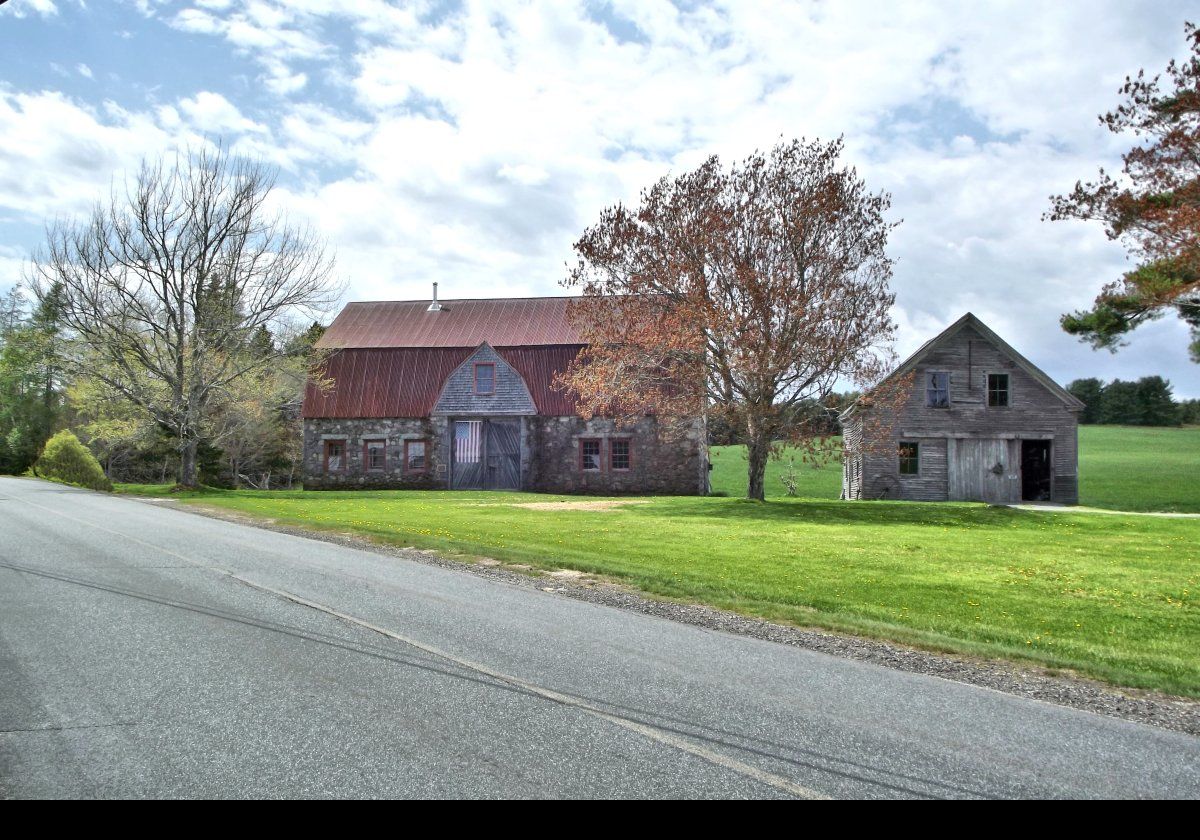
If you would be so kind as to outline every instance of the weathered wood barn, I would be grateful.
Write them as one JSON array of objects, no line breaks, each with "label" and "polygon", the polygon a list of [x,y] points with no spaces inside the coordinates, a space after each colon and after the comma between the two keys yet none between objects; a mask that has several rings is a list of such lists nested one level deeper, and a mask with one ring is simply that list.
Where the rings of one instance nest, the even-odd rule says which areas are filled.
[{"label": "weathered wood barn", "polygon": [[972,500],[999,503],[1042,500],[1074,505],[1078,499],[1077,419],[1083,404],[1000,338],[970,312],[923,346],[884,381],[901,384],[912,374],[909,392],[896,411],[856,404],[844,414],[843,499]]},{"label": "weathered wood barn", "polygon": [[696,419],[683,435],[663,436],[653,416],[620,428],[610,419],[580,419],[570,395],[552,387],[557,373],[565,370],[584,345],[567,318],[568,297],[456,300],[438,302],[435,283],[433,301],[361,302],[347,304],[316,345],[330,352],[324,372],[332,387],[308,386],[303,405],[305,488],[359,488],[517,489],[569,493],[643,493],[704,494],[708,488],[708,457],[704,421]]}]

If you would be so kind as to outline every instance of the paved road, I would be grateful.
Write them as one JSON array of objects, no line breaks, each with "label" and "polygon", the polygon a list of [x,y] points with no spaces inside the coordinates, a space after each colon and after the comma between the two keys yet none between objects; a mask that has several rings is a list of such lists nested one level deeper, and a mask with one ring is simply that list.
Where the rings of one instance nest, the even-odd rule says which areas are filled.
[{"label": "paved road", "polygon": [[457,572],[205,518],[165,507],[22,479],[0,478],[0,797],[1096,797],[1200,796],[1200,739],[967,686],[597,606]]}]

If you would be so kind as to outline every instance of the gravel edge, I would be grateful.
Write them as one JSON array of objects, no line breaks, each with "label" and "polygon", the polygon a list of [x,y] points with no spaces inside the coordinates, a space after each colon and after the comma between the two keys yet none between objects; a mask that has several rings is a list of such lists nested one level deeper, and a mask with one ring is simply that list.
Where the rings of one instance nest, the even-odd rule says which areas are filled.
[{"label": "gravel edge", "polygon": [[[779,624],[703,605],[654,598],[622,585],[588,576],[558,576],[518,564],[488,564],[451,559],[431,550],[393,547],[357,536],[300,528],[200,504],[174,504],[170,507],[213,518],[463,572],[515,585],[700,627],[796,647],[912,673],[936,677],[1200,737],[1200,701],[1148,691],[1120,688],[1081,677],[1053,674],[1038,668],[1001,660],[989,660],[919,649],[896,643],[820,630]],[[160,499],[140,498],[144,503],[161,504]]]}]

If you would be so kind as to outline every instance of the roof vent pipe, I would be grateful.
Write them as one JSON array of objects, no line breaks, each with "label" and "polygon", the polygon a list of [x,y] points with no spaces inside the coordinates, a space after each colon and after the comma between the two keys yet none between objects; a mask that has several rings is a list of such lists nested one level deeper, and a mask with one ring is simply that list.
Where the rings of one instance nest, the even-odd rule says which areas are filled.
[{"label": "roof vent pipe", "polygon": [[433,312],[441,311],[442,307],[438,301],[437,290],[438,286],[438,282],[433,282],[433,294],[431,303],[426,311]]}]

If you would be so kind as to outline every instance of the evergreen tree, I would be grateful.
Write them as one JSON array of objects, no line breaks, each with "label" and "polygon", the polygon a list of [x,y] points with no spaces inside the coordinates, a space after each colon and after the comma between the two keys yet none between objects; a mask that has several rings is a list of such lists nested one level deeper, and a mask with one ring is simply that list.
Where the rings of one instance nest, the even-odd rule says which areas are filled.
[{"label": "evergreen tree", "polygon": [[11,291],[0,303],[0,438],[0,472],[19,474],[28,469],[62,417],[64,404],[64,349],[59,320],[61,290],[52,288],[31,313],[25,314],[23,299],[18,291]]},{"label": "evergreen tree", "polygon": [[1114,110],[1102,116],[1101,121],[1115,135],[1138,138],[1135,145],[1123,155],[1121,173],[1113,174],[1101,169],[1097,181],[1077,184],[1070,194],[1054,197],[1050,219],[1082,219],[1102,222],[1110,239],[1121,242],[1138,265],[1101,289],[1092,309],[1063,315],[1062,328],[1100,348],[1116,350],[1138,325],[1173,311],[1191,328],[1190,352],[1194,361],[1200,363],[1200,122],[1200,28],[1188,22],[1184,31],[1192,52],[1186,59],[1169,62],[1165,74],[1128,76],[1121,90],[1124,101]]},{"label": "evergreen tree", "polygon": [[1185,425],[1200,425],[1200,399],[1190,399],[1179,403],[1179,422]]},{"label": "evergreen tree", "polygon": [[1171,384],[1160,376],[1147,376],[1138,380],[1137,384],[1139,408],[1141,416],[1141,424],[1151,426],[1170,426],[1179,425],[1179,412],[1173,398]]},{"label": "evergreen tree", "polygon": [[1098,378],[1076,379],[1067,385],[1067,390],[1074,396],[1082,401],[1085,407],[1079,416],[1079,422],[1083,424],[1094,424],[1100,422],[1102,397],[1105,384]]},{"label": "evergreen tree", "polygon": [[1142,424],[1142,414],[1137,382],[1128,382],[1117,379],[1109,383],[1103,390],[1101,402],[1099,422],[1104,424],[1137,425]]}]

